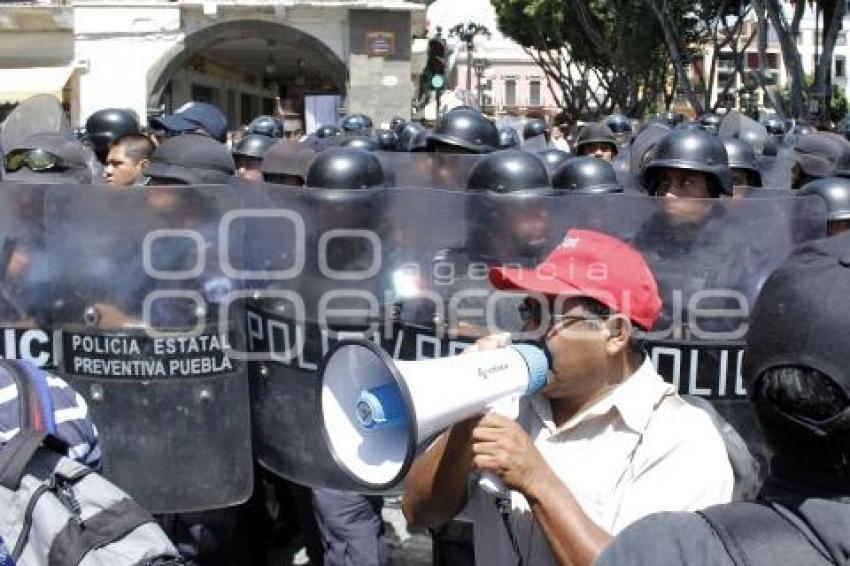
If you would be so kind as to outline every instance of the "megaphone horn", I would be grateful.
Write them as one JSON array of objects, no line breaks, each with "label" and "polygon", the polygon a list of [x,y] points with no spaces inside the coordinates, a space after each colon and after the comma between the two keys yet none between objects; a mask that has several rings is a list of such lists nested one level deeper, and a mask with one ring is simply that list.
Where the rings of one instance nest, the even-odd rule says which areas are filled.
[{"label": "megaphone horn", "polygon": [[486,411],[504,399],[533,393],[544,387],[549,367],[547,356],[540,347],[524,344],[436,359],[416,361],[394,361],[379,345],[367,340],[346,340],[338,343],[322,361],[319,401],[325,440],[338,466],[356,482],[372,490],[386,490],[400,482],[407,473],[421,443],[454,423]]}]

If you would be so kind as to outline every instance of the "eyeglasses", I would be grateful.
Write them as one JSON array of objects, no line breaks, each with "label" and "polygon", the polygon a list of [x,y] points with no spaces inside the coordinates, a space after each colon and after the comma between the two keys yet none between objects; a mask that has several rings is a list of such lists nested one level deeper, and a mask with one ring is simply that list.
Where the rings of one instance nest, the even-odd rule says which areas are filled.
[{"label": "eyeglasses", "polygon": [[37,172],[68,169],[69,167],[61,158],[51,153],[41,149],[12,150],[5,158],[5,169],[9,172],[14,172],[19,170],[25,165],[30,169]]},{"label": "eyeglasses", "polygon": [[[579,322],[598,322],[607,319],[607,316],[593,315],[583,315],[551,314],[548,320],[548,331],[553,331],[557,332],[566,329]],[[543,319],[542,314],[542,306],[540,302],[530,297],[525,299],[519,307],[520,318],[525,322],[532,322],[540,325]]]}]

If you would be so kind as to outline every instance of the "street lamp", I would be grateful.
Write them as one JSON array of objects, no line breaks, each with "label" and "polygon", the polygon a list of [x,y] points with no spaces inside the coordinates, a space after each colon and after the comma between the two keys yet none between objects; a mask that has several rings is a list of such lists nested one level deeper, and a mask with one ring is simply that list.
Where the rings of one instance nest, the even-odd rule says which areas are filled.
[{"label": "street lamp", "polygon": [[467,90],[471,92],[471,77],[473,61],[472,60],[475,36],[482,35],[487,38],[492,37],[489,29],[484,25],[473,22],[468,22],[464,24],[462,23],[456,25],[449,30],[449,35],[457,37],[465,44],[467,55]]},{"label": "street lamp", "polygon": [[476,74],[477,82],[477,95],[479,108],[483,108],[483,96],[481,82],[482,84],[482,78],[485,71],[490,65],[490,61],[482,58],[480,59],[474,59],[473,66]]}]

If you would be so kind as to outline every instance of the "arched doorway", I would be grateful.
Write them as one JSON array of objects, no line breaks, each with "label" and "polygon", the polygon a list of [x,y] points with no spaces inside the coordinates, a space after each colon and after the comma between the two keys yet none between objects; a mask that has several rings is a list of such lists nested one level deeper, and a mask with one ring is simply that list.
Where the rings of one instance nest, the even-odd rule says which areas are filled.
[{"label": "arched doorway", "polygon": [[272,112],[270,101],[279,96],[287,112],[302,113],[304,96],[311,94],[336,94],[344,97],[349,71],[341,59],[323,42],[308,34],[286,24],[258,19],[240,19],[217,22],[188,34],[183,41],[167,51],[147,73],[148,108],[163,108],[167,113],[187,100],[200,100],[216,103],[225,113],[233,124],[244,123],[249,116]]}]

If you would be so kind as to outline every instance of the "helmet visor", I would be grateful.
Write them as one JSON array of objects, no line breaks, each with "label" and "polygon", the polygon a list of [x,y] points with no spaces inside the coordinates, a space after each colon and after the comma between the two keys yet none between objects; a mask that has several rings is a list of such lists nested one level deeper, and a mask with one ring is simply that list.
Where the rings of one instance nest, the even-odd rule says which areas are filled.
[{"label": "helmet visor", "polygon": [[11,151],[5,158],[5,167],[7,171],[12,172],[19,170],[26,164],[33,171],[39,172],[43,171],[67,169],[67,167],[60,157],[41,149],[29,149]]}]

